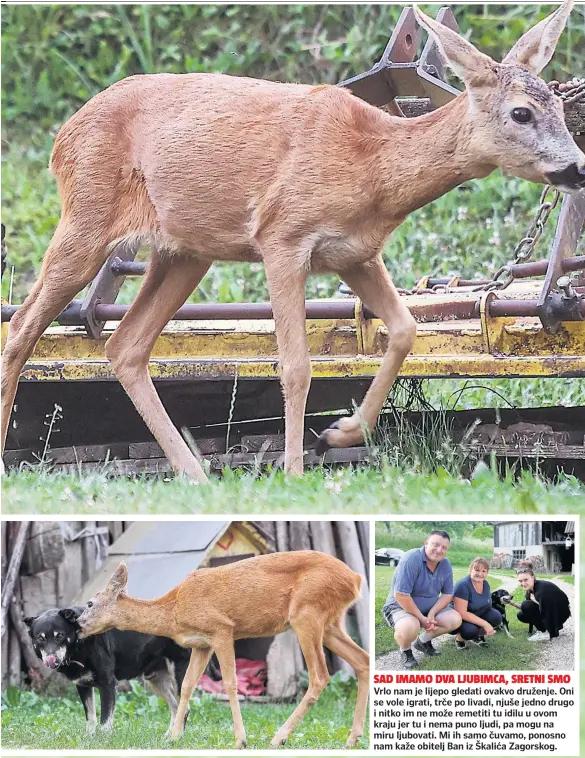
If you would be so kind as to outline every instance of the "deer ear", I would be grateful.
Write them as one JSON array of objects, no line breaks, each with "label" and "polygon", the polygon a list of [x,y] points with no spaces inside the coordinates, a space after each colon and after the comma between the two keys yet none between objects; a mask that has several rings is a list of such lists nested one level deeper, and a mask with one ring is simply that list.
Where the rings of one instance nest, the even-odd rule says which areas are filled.
[{"label": "deer ear", "polygon": [[128,571],[125,563],[122,561],[112,576],[106,588],[117,595],[125,589],[128,581]]},{"label": "deer ear", "polygon": [[504,59],[503,64],[518,64],[526,67],[535,75],[539,75],[552,58],[559,39],[564,29],[573,5],[573,0],[564,0],[563,4],[552,14],[541,21],[521,37]]},{"label": "deer ear", "polygon": [[496,78],[495,69],[495,62],[488,56],[482,53],[460,35],[447,27],[431,18],[418,9],[416,4],[413,8],[418,23],[427,30],[437,43],[442,54],[452,70],[460,78],[469,86],[483,86],[494,82]]}]

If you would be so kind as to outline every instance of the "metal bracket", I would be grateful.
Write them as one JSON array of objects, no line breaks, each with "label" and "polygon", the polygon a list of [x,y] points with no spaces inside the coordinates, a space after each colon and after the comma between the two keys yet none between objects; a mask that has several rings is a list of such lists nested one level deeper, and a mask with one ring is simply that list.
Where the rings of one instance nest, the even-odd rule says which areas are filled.
[{"label": "metal bracket", "polygon": [[[562,202],[546,274],[544,284],[537,303],[537,311],[544,328],[549,333],[555,333],[559,328],[562,320],[576,320],[570,315],[574,309],[568,304],[572,301],[562,296],[557,287],[557,282],[563,275],[567,267],[563,267],[563,262],[574,255],[585,223],[585,190],[569,195],[565,195]],[[575,298],[577,312],[579,312],[579,298]]]},{"label": "metal bracket", "polygon": [[133,261],[137,251],[136,246],[120,242],[115,248],[92,282],[81,305],[80,317],[89,337],[95,339],[99,338],[106,322],[97,320],[95,310],[97,305],[104,303],[109,304],[114,303],[126,276],[116,273],[114,262],[127,261]]},{"label": "metal bracket", "polygon": [[[353,94],[371,104],[379,107],[390,104],[398,97],[417,97],[428,98],[432,107],[439,107],[459,95],[460,91],[442,81],[445,67],[445,63],[437,45],[430,37],[419,60],[415,60],[422,36],[422,30],[418,24],[412,8],[405,8],[402,12],[394,31],[379,62],[366,72],[343,81],[337,85],[350,89]],[[458,32],[458,26],[452,11],[447,7],[442,7],[437,16],[437,21],[444,24],[453,30]]]}]

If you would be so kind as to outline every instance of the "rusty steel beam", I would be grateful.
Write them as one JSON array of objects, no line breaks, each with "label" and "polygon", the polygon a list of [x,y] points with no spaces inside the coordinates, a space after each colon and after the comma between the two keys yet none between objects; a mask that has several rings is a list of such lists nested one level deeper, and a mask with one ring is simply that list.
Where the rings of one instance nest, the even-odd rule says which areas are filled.
[{"label": "rusty steel beam", "polygon": [[[273,318],[272,309],[269,303],[214,303],[210,304],[187,304],[178,310],[172,319],[189,321],[236,320],[260,320]],[[461,320],[478,318],[480,310],[479,301],[471,299],[433,302],[428,300],[416,302],[414,295],[413,300],[407,304],[414,317],[421,323],[447,320]],[[354,320],[356,313],[356,300],[347,298],[338,300],[306,301],[306,319],[327,319]],[[494,317],[518,317],[539,316],[538,301],[530,299],[495,299],[489,305],[489,316]],[[98,304],[94,315],[101,321],[120,321],[129,309],[129,305],[113,304]],[[74,326],[83,324],[80,313],[82,301],[73,301],[56,319],[59,324]],[[2,306],[2,322],[9,321],[20,306]],[[577,311],[585,318],[585,299],[581,298]],[[367,319],[377,318],[375,314],[365,307],[362,315]],[[571,312],[567,311],[565,320],[573,320]]]},{"label": "rusty steel beam", "polygon": [[[514,264],[510,266],[510,274],[515,278],[526,278],[546,275],[548,268],[549,262],[547,258],[542,260],[524,263]],[[585,269],[585,256],[572,256],[559,262],[563,273],[573,272]]]}]

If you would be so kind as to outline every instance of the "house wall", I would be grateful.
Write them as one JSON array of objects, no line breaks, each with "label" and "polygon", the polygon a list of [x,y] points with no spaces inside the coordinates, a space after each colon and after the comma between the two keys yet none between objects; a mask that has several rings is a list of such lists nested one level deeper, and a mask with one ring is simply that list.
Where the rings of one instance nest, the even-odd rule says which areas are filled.
[{"label": "house wall", "polygon": [[494,553],[499,552],[510,552],[509,547],[518,548],[540,546],[542,542],[542,526],[540,522],[508,522],[494,525]]}]

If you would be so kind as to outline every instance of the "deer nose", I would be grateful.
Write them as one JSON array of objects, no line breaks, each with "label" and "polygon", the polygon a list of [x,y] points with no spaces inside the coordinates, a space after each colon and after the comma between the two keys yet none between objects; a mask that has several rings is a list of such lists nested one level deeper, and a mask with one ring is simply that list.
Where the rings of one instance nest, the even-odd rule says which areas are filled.
[{"label": "deer nose", "polygon": [[546,175],[547,180],[554,186],[559,186],[568,187],[576,189],[585,188],[585,165],[580,167],[575,162],[564,169],[554,172],[552,172]]}]

